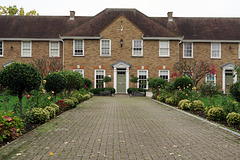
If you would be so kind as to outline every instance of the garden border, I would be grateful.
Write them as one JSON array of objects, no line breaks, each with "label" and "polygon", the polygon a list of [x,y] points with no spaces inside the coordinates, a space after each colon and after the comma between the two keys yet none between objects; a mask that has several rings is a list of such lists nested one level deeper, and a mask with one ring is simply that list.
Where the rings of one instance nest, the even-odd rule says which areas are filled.
[{"label": "garden border", "polygon": [[240,133],[239,133],[235,131],[233,131],[227,128],[223,127],[218,124],[211,122],[205,119],[192,114],[176,108],[172,106],[161,102],[151,98],[148,99],[150,99],[157,103],[164,105],[170,108],[185,114],[200,120],[204,122],[208,123],[214,126],[222,129],[231,133],[240,137]]}]

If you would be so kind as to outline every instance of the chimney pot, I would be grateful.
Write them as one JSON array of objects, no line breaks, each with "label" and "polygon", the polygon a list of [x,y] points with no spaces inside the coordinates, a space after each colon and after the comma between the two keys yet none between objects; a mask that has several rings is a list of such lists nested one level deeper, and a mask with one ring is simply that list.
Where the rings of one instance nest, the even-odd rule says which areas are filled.
[{"label": "chimney pot", "polygon": [[169,12],[167,13],[168,17],[168,21],[173,21],[173,12]]},{"label": "chimney pot", "polygon": [[70,11],[70,20],[74,20],[75,15],[75,11]]}]

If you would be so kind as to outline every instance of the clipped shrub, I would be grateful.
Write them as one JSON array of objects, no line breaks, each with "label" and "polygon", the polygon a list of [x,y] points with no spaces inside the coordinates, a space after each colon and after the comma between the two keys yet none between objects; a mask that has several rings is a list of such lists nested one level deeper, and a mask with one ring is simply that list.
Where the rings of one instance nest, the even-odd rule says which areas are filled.
[{"label": "clipped shrub", "polygon": [[26,112],[26,117],[25,119],[27,123],[38,124],[42,124],[46,122],[50,119],[50,114],[48,110],[41,108],[34,108],[31,110]]},{"label": "clipped shrub", "polygon": [[204,111],[204,103],[202,101],[198,100],[195,100],[191,103],[190,110],[195,111]]},{"label": "clipped shrub", "polygon": [[76,106],[73,100],[71,99],[63,99],[64,103],[68,105],[70,109],[71,108],[75,108]]},{"label": "clipped shrub", "polygon": [[79,104],[79,103],[78,99],[74,97],[70,97],[70,99],[74,101],[75,105]]},{"label": "clipped shrub", "polygon": [[216,107],[212,105],[209,106],[206,106],[205,109],[204,113],[207,115],[208,115],[208,111],[212,108]]},{"label": "clipped shrub", "polygon": [[238,82],[230,86],[230,92],[233,97],[239,102],[240,102],[240,82]]},{"label": "clipped shrub", "polygon": [[58,105],[53,103],[51,103],[50,106],[51,107],[55,109],[56,114],[60,112],[60,109]]},{"label": "clipped shrub", "polygon": [[240,125],[240,114],[239,113],[231,112],[233,113],[229,113],[226,118],[227,119],[227,123],[230,125]]},{"label": "clipped shrub", "polygon": [[90,94],[87,94],[83,96],[83,100],[87,100],[91,98]]},{"label": "clipped shrub", "polygon": [[[178,78],[174,81],[174,85],[175,89],[180,89],[178,88],[184,89],[182,88],[187,88],[187,86],[193,86],[193,84],[192,80],[188,77],[184,76],[185,77],[180,77]],[[191,89],[191,88],[192,87],[188,88]]]},{"label": "clipped shrub", "polygon": [[20,136],[21,136],[24,129],[22,128],[24,127],[23,124],[22,119],[19,118],[15,116],[13,112],[10,111],[6,113],[0,112],[0,142],[4,140],[11,140],[15,139]]},{"label": "clipped shrub", "polygon": [[106,90],[111,90],[111,94],[115,94],[115,89],[111,87],[106,87],[108,88],[95,88],[90,90],[90,92],[94,94],[95,95],[101,94],[99,93]]},{"label": "clipped shrub", "polygon": [[219,121],[224,119],[225,118],[225,114],[223,109],[218,107],[215,107],[211,108],[208,112],[208,117],[210,120]]},{"label": "clipped shrub", "polygon": [[181,100],[178,104],[178,106],[182,107],[180,108],[184,110],[189,110],[191,106],[191,102],[187,99],[183,99],[185,100]]},{"label": "clipped shrub", "polygon": [[91,80],[86,78],[83,78],[84,83],[86,87],[86,89],[88,89],[92,88],[93,85]]},{"label": "clipped shrub", "polygon": [[133,91],[144,92],[148,91],[147,90],[142,88],[128,88],[127,90],[128,94],[132,94]]},{"label": "clipped shrub", "polygon": [[60,112],[63,112],[69,109],[69,107],[66,103],[65,104],[63,100],[59,100],[55,103],[59,106]]},{"label": "clipped shrub", "polygon": [[164,89],[166,84],[167,84],[167,81],[165,79],[158,77],[156,78],[150,78],[148,81],[148,83],[149,87],[155,89],[155,90]]},{"label": "clipped shrub", "polygon": [[172,96],[168,98],[166,98],[165,102],[168,104],[173,105],[177,105],[178,104],[178,100],[177,97],[173,96]]},{"label": "clipped shrub", "polygon": [[47,106],[43,109],[47,109],[45,110],[49,111],[50,115],[50,119],[54,118],[56,116],[56,112],[55,108],[54,108],[50,106]]}]

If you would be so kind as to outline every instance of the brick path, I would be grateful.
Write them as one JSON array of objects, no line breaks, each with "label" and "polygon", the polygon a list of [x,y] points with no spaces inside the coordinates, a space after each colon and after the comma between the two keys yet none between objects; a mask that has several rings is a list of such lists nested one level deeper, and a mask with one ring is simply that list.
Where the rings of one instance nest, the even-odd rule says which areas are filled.
[{"label": "brick path", "polygon": [[[156,103],[151,100],[144,98],[106,97],[95,97],[81,104],[75,109],[65,112],[56,118],[0,149],[0,159],[24,159],[22,160],[32,159],[36,160],[43,159],[59,160],[64,159],[74,159],[78,160],[83,159],[106,159],[110,160],[127,159],[193,159],[240,159],[240,137],[189,116],[167,107]],[[48,155],[51,151],[53,155]]]}]

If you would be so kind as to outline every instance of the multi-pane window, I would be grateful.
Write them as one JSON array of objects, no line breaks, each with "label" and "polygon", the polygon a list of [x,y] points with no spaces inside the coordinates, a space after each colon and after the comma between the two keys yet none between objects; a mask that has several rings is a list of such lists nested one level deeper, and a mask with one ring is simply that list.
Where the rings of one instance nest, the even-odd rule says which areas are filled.
[{"label": "multi-pane window", "polygon": [[147,89],[148,87],[147,82],[148,74],[148,70],[138,70],[138,88],[142,88]]},{"label": "multi-pane window", "polygon": [[206,76],[206,83],[208,83],[215,84],[216,82],[216,75],[215,75],[211,73],[207,73]]},{"label": "multi-pane window", "polygon": [[169,81],[169,70],[159,70],[159,77],[165,79],[167,81]]},{"label": "multi-pane window", "polygon": [[170,56],[169,53],[169,41],[160,41],[159,46],[159,56]]},{"label": "multi-pane window", "polygon": [[21,56],[24,57],[31,57],[31,44],[32,46],[31,41],[23,41],[22,44],[22,49]]},{"label": "multi-pane window", "polygon": [[82,40],[74,40],[74,46],[73,53],[74,51],[73,55],[78,56],[84,56],[84,41]]},{"label": "multi-pane window", "polygon": [[95,88],[104,88],[104,84],[103,80],[105,76],[105,70],[95,70]]},{"label": "multi-pane window", "polygon": [[135,56],[143,56],[143,41],[141,40],[133,40],[132,55]]},{"label": "multi-pane window", "polygon": [[101,54],[100,52],[101,56],[111,56],[111,40],[107,39],[102,39],[101,42],[101,52],[100,50]]},{"label": "multi-pane window", "polygon": [[59,53],[59,42],[50,42],[49,46],[50,45],[49,49],[50,47],[49,52],[50,52],[49,55],[51,57],[59,57],[60,56]]},{"label": "multi-pane window", "polygon": [[184,43],[183,48],[184,46],[183,53],[183,58],[193,58],[193,43]]},{"label": "multi-pane window", "polygon": [[211,46],[211,58],[221,58],[221,43],[212,43]]},{"label": "multi-pane window", "polygon": [[75,71],[83,75],[81,76],[84,77],[84,69],[73,69],[73,71]]},{"label": "multi-pane window", "polygon": [[3,43],[4,42],[0,41],[0,56],[3,56]]}]

